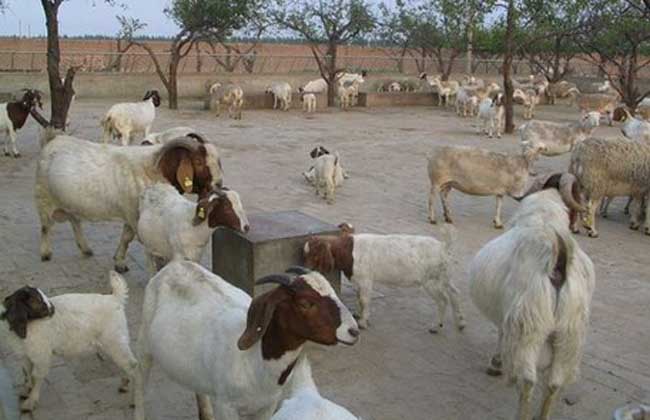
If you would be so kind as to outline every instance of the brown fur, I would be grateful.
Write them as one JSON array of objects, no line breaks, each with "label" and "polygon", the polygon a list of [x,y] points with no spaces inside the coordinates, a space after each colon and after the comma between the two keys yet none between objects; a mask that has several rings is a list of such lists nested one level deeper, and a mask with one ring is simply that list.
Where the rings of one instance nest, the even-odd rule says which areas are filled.
[{"label": "brown fur", "polygon": [[333,345],[337,344],[336,330],[341,324],[340,312],[335,301],[329,297],[322,296],[310,287],[304,279],[298,277],[289,285],[281,285],[270,291],[253,299],[248,311],[246,328],[238,341],[239,350],[246,350],[253,346],[257,341],[262,340],[262,355],[265,360],[281,358],[287,351],[296,350],[307,341],[311,341],[326,345]]},{"label": "brown fur", "polygon": [[27,336],[27,326],[29,321],[49,317],[54,314],[54,308],[50,309],[37,290],[28,286],[25,286],[6,298],[3,303],[6,311],[0,315],[0,319],[6,320],[10,326],[10,330],[14,331],[19,337],[25,339]]},{"label": "brown fur", "polygon": [[568,256],[567,251],[566,245],[562,239],[558,236],[558,242],[557,243],[558,247],[557,254],[558,252],[556,263],[552,273],[550,274],[549,278],[554,287],[558,290],[563,286],[566,281],[567,275]]},{"label": "brown fur", "polygon": [[42,108],[40,93],[30,90],[26,90],[21,100],[7,103],[7,112],[13,126],[14,131],[23,127],[30,113],[31,109],[38,105]]},{"label": "brown fur", "polygon": [[[199,200],[197,204],[194,222],[194,225],[198,225],[207,219],[209,228],[214,228],[218,226],[223,226],[235,230],[240,230],[241,225],[241,221],[234,210],[232,204],[225,193],[213,193],[208,196]],[[209,201],[213,194],[218,195],[218,198]],[[227,188],[222,188],[227,191]]]},{"label": "brown fur", "polygon": [[181,194],[186,193],[196,193],[203,196],[211,191],[212,176],[206,162],[207,155],[207,151],[203,145],[198,143],[195,147],[189,147],[182,139],[178,139],[182,141],[173,141],[164,146],[158,161],[158,166],[162,174]]},{"label": "brown fur", "polygon": [[344,227],[340,236],[330,236],[312,237],[308,239],[309,251],[304,257],[306,266],[322,273],[328,273],[336,269],[342,271],[348,279],[352,277],[354,264],[353,255],[354,243],[353,228]]}]

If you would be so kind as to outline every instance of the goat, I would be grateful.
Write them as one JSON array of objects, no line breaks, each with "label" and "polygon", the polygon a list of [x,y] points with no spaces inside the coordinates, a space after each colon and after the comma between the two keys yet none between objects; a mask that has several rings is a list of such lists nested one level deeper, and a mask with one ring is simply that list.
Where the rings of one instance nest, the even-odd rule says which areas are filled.
[{"label": "goat", "polygon": [[619,119],[624,123],[621,129],[622,134],[627,138],[636,141],[640,141],[650,143],[650,122],[633,117],[625,107],[621,107],[616,110],[622,110],[623,116]]},{"label": "goat", "polygon": [[129,380],[134,378],[137,373],[137,362],[129,347],[129,334],[125,312],[125,307],[128,296],[127,285],[123,278],[115,272],[110,272],[110,281],[112,288],[112,295],[88,294],[67,294],[49,298],[39,289],[27,286],[20,289],[5,299],[0,308],[0,335],[15,353],[26,356],[26,383],[28,390],[27,398],[21,405],[22,411],[33,411],[40,397],[40,390],[52,364],[54,356],[69,358],[82,355],[95,354],[100,351],[111,358],[128,376],[121,381],[120,392],[126,392]]},{"label": "goat", "polygon": [[491,375],[500,375],[503,371],[510,382],[517,385],[519,397],[517,420],[532,420],[532,393],[538,380],[537,369],[546,367],[544,396],[538,420],[550,420],[552,407],[562,386],[574,382],[577,377],[589,322],[590,305],[595,284],[595,275],[593,263],[569,232],[569,216],[566,211],[579,201],[579,189],[575,178],[568,174],[554,174],[540,185],[550,189],[529,195],[535,190],[530,191],[509,223],[509,229],[503,234],[487,243],[471,261],[469,273],[471,298],[482,314],[499,329],[497,352],[491,359],[487,373]]},{"label": "goat", "polygon": [[444,97],[445,106],[450,106],[452,97],[455,97],[461,85],[456,81],[452,80],[444,81],[441,80],[440,76],[432,77],[428,76],[425,72],[420,74],[420,79],[424,80],[433,88],[435,88],[438,94],[438,106],[442,106],[443,99]]},{"label": "goat", "polygon": [[287,111],[291,108],[292,92],[292,88],[290,84],[286,82],[274,82],[269,86],[265,89],[265,93],[273,95],[274,102],[273,105],[273,109],[278,108],[278,104],[281,106],[282,110]]},{"label": "goat", "polygon": [[578,107],[582,113],[593,112],[598,112],[606,115],[608,123],[611,127],[613,120],[613,113],[619,101],[617,97],[611,95],[599,93],[587,94],[581,93],[576,89],[572,89],[571,93],[574,97]]},{"label": "goat", "polygon": [[165,373],[176,382],[196,393],[199,404],[199,418],[207,420],[215,420],[209,396],[214,397],[215,418],[234,420],[246,418],[269,420],[281,399],[283,391],[290,384],[294,367],[302,363],[304,344],[309,341],[322,345],[355,344],[360,336],[357,323],[324,277],[318,273],[297,267],[289,270],[293,275],[270,275],[257,280],[257,284],[279,284],[277,288],[251,299],[246,293],[198,264],[187,261],[172,261],[154,276],[148,284],[145,292],[142,321],[137,346],[141,370],[135,389],[135,420],[144,420],[144,392],[152,363],[157,362]]},{"label": "goat", "polygon": [[210,100],[214,105],[216,109],[216,117],[219,117],[221,113],[221,104],[229,105],[228,112],[231,119],[241,120],[242,116],[242,110],[244,102],[244,94],[243,90],[239,85],[233,84],[226,84],[225,86],[218,82],[216,82],[209,87]]},{"label": "goat", "polygon": [[315,94],[313,93],[303,93],[301,96],[301,100],[303,103],[303,111],[307,112],[308,113],[312,113],[316,111],[317,103],[317,99]]},{"label": "goat", "polygon": [[550,104],[554,105],[557,98],[571,98],[574,102],[575,98],[572,93],[573,92],[579,93],[579,91],[576,84],[570,82],[564,81],[560,81],[555,83],[550,83],[545,91],[548,98]]},{"label": "goat", "polygon": [[536,145],[532,147],[522,147],[522,154],[510,154],[494,152],[483,149],[460,146],[436,146],[428,161],[428,173],[431,184],[429,199],[429,221],[433,224],[437,223],[435,212],[435,198],[439,192],[444,214],[445,222],[453,224],[447,202],[449,193],[453,188],[470,195],[487,196],[496,195],[496,214],[493,220],[494,227],[498,229],[502,228],[501,211],[503,196],[507,194],[513,197],[519,197],[524,190],[533,163],[544,149],[544,145]]},{"label": "goat", "polygon": [[316,194],[323,197],[327,202],[329,204],[333,204],[335,197],[335,189],[342,184],[344,177],[344,173],[340,163],[340,158],[337,152],[333,154],[325,154],[316,158],[314,163],[313,182],[316,188]]},{"label": "goat", "polygon": [[516,103],[524,106],[524,119],[532,119],[534,116],[534,112],[535,108],[539,103],[540,99],[535,89],[529,89],[523,90],[518,88],[514,90],[513,97],[513,101]]},{"label": "goat", "polygon": [[[633,198],[636,209],[630,209],[630,229],[636,230],[640,227],[643,206],[647,207],[648,195],[650,191],[650,144],[636,141],[622,141],[618,139],[608,139],[590,138],[577,145],[572,152],[569,171],[577,177],[586,200],[586,208],[583,213],[582,224],[587,229],[589,237],[598,237],[595,220],[595,214],[600,205],[602,199],[606,197],[629,196]],[[645,234],[650,235],[650,216],[645,221]],[[572,227],[573,232],[578,232],[577,220],[573,220]]]},{"label": "goat", "polygon": [[206,246],[216,228],[222,226],[244,233],[249,231],[249,224],[238,193],[225,188],[219,189],[205,196],[195,203],[178,194],[178,192],[172,185],[159,183],[146,188],[141,195],[139,205],[139,217],[137,225],[137,237],[145,247],[150,270],[154,273],[161,267],[173,259],[186,259],[199,263]]},{"label": "goat", "polygon": [[535,145],[541,145],[545,146],[541,154],[545,156],[556,156],[572,151],[576,144],[580,143],[593,134],[595,128],[599,126],[600,114],[596,112],[581,115],[579,121],[567,124],[544,121],[531,121],[524,124],[518,130],[522,144]]},{"label": "goat", "polygon": [[45,144],[38,159],[35,192],[36,204],[41,224],[41,237],[40,254],[43,261],[50,260],[52,253],[50,240],[51,228],[55,222],[69,221],[72,226],[76,242],[83,255],[91,256],[92,252],[82,233],[81,220],[104,221],[119,220],[124,222],[123,232],[114,258],[116,272],[128,271],[125,261],[128,245],[134,238],[137,226],[139,197],[144,188],[155,183],[162,182],[171,184],[181,193],[206,194],[222,183],[222,168],[218,150],[215,146],[196,134],[177,139],[163,145],[122,147],[111,145],[103,145],[59,134]]},{"label": "goat", "polygon": [[107,143],[116,137],[121,138],[122,145],[126,146],[130,144],[132,134],[142,132],[145,138],[148,135],[155,118],[155,108],[160,106],[161,100],[157,90],[151,90],[146,92],[142,102],[132,103],[119,103],[114,105],[109,109],[101,123],[104,132],[103,137],[103,142]]},{"label": "goat", "polygon": [[196,133],[197,131],[190,127],[174,127],[164,131],[156,133],[151,133],[142,140],[140,144],[143,145],[164,144],[172,140],[180,137],[184,137],[192,133]]},{"label": "goat", "polygon": [[339,105],[344,110],[356,104],[356,98],[358,97],[359,89],[359,82],[355,80],[351,82],[346,82],[345,84],[339,85],[338,90]]},{"label": "goat", "polygon": [[17,148],[16,141],[17,140],[16,131],[23,127],[32,109],[36,107],[42,108],[41,95],[37,90],[26,89],[23,94],[20,100],[0,104],[0,133],[4,132],[6,136],[4,146],[4,155],[9,157],[9,144],[11,145],[12,153],[14,158],[18,158],[21,156]]},{"label": "goat", "polygon": [[478,108],[477,119],[479,122],[479,134],[483,133],[488,135],[491,139],[496,131],[497,138],[501,138],[502,128],[504,124],[505,108],[502,93],[498,93],[491,98],[484,98],[479,104]]},{"label": "goat", "polygon": [[436,333],[442,328],[446,313],[447,305],[451,301],[457,328],[461,331],[465,326],[464,318],[458,299],[458,293],[449,276],[449,249],[452,239],[447,237],[444,243],[428,236],[356,234],[350,224],[342,224],[340,235],[332,236],[310,237],[303,247],[303,255],[306,265],[323,273],[339,270],[353,283],[357,286],[360,311],[358,321],[360,328],[367,328],[369,324],[370,304],[374,282],[403,286],[421,285],[437,305],[438,312],[438,323],[434,323],[429,332]]}]

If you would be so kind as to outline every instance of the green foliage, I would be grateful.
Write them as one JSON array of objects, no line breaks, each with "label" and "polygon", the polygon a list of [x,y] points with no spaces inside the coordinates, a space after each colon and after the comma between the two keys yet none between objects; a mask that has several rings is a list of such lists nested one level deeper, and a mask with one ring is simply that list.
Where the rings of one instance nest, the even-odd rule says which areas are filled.
[{"label": "green foliage", "polygon": [[243,28],[261,2],[257,0],[173,0],[171,4],[164,9],[164,13],[184,32],[198,36],[224,38],[230,36],[233,31]]}]

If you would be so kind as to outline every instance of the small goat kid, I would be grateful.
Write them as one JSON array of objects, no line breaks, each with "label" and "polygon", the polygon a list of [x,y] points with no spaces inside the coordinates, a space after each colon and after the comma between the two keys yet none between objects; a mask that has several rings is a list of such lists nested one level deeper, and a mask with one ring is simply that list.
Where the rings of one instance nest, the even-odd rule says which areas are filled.
[{"label": "small goat kid", "polygon": [[272,275],[258,279],[257,284],[279,284],[277,288],[251,299],[249,295],[198,264],[187,261],[172,261],[150,280],[145,293],[142,323],[138,340],[138,352],[142,374],[135,377],[143,381],[135,386],[136,420],[144,420],[144,393],[152,362],[157,362],[165,373],[181,385],[198,394],[199,418],[206,420],[215,420],[210,398],[214,398],[217,419],[238,420],[242,419],[269,420],[280,402],[284,391],[292,385],[294,369],[305,363],[303,349],[306,342],[310,341],[321,345],[356,344],[359,334],[357,323],[338,297],[327,280],[318,273],[295,267],[289,271],[298,276]]},{"label": "small goat kid", "polygon": [[341,270],[349,280],[357,286],[360,311],[358,322],[361,329],[369,326],[370,304],[374,282],[403,286],[421,285],[436,304],[438,312],[438,323],[434,323],[429,332],[435,333],[442,328],[446,313],[447,305],[451,301],[457,327],[461,331],[465,326],[464,318],[458,299],[458,291],[451,281],[448,270],[450,238],[443,243],[434,238],[425,236],[397,235],[354,234],[354,230],[347,224],[343,224],[341,233],[337,236],[312,237],[304,244],[303,255],[306,265],[323,273]]},{"label": "small goat kid", "polygon": [[[527,196],[510,222],[509,230],[486,244],[473,259],[470,266],[470,292],[475,305],[499,330],[497,351],[490,361],[488,374],[499,375],[503,370],[510,382],[516,383],[519,395],[518,420],[532,420],[532,392],[538,380],[537,368],[546,368],[544,396],[538,420],[550,420],[552,406],[561,387],[575,380],[577,376],[588,326],[591,299],[595,283],[594,264],[581,249],[569,230],[569,217],[567,211],[579,197],[579,190],[575,178],[568,174],[555,174],[536,186],[550,189]],[[555,188],[571,191],[572,200],[567,202]]]},{"label": "small goat kid", "polygon": [[113,291],[112,295],[88,294],[65,294],[48,299],[41,290],[26,286],[20,289],[5,299],[0,308],[0,336],[12,349],[16,353],[26,357],[26,383],[28,390],[27,398],[21,405],[22,411],[33,411],[40,397],[40,390],[52,364],[52,359],[56,356],[61,356],[67,359],[77,356],[101,353],[110,357],[127,375],[122,381],[119,392],[126,392],[129,381],[137,375],[137,362],[129,347],[129,332],[124,308],[128,297],[128,291],[125,280],[115,272],[110,272],[110,281]]}]

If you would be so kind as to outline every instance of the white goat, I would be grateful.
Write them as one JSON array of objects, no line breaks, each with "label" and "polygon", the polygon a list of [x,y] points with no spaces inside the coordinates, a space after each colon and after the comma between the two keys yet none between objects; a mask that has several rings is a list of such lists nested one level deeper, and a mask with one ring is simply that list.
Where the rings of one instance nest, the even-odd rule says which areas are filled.
[{"label": "white goat", "polygon": [[192,133],[196,133],[198,131],[190,127],[174,127],[164,131],[155,133],[151,133],[144,138],[141,142],[140,145],[149,144],[149,145],[156,144],[164,144],[172,140],[180,137],[184,137]]},{"label": "white goat", "polygon": [[136,133],[143,133],[145,138],[149,133],[156,115],[155,109],[160,105],[161,100],[157,90],[153,90],[146,92],[142,102],[132,103],[119,103],[114,105],[109,109],[101,123],[104,131],[103,142],[106,143],[117,137],[121,138],[122,145],[126,146],[130,144],[132,135]]},{"label": "white goat", "polygon": [[444,97],[445,106],[450,106],[452,103],[450,98],[455,97],[461,85],[456,81],[452,80],[442,81],[440,76],[432,77],[428,76],[425,72],[420,74],[420,79],[426,80],[429,85],[433,88],[435,88],[438,95],[438,106],[442,106],[443,99]]},{"label": "white goat", "polygon": [[485,98],[479,103],[477,116],[479,133],[487,134],[489,138],[492,138],[495,133],[497,138],[501,138],[502,130],[505,123],[504,117],[505,115],[505,110],[502,93],[498,93],[492,98]]},{"label": "white goat", "polygon": [[356,98],[358,97],[359,89],[359,81],[353,81],[351,82],[346,82],[345,84],[339,85],[338,90],[339,105],[342,109],[346,109],[356,104]]},{"label": "white goat", "polygon": [[535,107],[539,104],[540,98],[535,89],[529,89],[523,90],[519,88],[514,90],[513,95],[513,101],[516,103],[524,106],[524,119],[531,119],[534,117],[534,113]]},{"label": "white goat", "polygon": [[575,98],[576,104],[582,113],[592,112],[598,112],[606,115],[608,123],[611,127],[613,120],[613,113],[618,104],[619,100],[616,96],[606,94],[598,93],[589,94],[581,93],[576,89],[572,89],[571,93]]},{"label": "white goat", "polygon": [[143,380],[135,388],[135,420],[144,420],[144,392],[152,362],[157,362],[165,373],[176,382],[196,393],[199,404],[199,419],[215,420],[209,397],[213,397],[217,419],[237,420],[241,419],[270,420],[286,388],[290,386],[294,365],[309,362],[301,361],[304,344],[309,341],[324,345],[353,344],[358,340],[359,332],[357,324],[325,278],[318,273],[298,268],[290,270],[300,276],[272,275],[257,280],[257,284],[278,283],[278,287],[251,300],[249,295],[198,264],[187,261],[172,261],[150,280],[145,293],[142,322],[138,340],[138,354],[142,373],[135,378]]},{"label": "white goat", "polygon": [[314,175],[313,182],[316,188],[316,194],[323,197],[327,202],[329,204],[334,204],[335,192],[336,187],[341,185],[343,181],[343,171],[340,163],[340,159],[338,153],[333,154],[325,154],[315,159],[314,166]]},{"label": "white goat", "polygon": [[195,203],[180,195],[172,185],[160,183],[149,187],[141,195],[139,205],[139,218],[137,226],[137,235],[139,240],[145,247],[150,270],[154,273],[172,259],[187,259],[198,263],[212,234],[217,227],[224,226],[244,233],[249,230],[249,224],[238,193],[224,188],[211,193]]},{"label": "white goat", "polygon": [[633,117],[626,108],[623,108],[624,116],[622,120],[624,123],[620,130],[624,136],[632,140],[645,142],[650,143],[650,122],[640,119]]},{"label": "white goat", "polygon": [[303,102],[303,111],[304,111],[308,113],[312,113],[316,111],[317,103],[317,99],[315,94],[313,93],[303,93],[301,97],[301,101]]},{"label": "white goat", "polygon": [[560,81],[558,82],[549,84],[545,91],[548,98],[550,104],[555,105],[557,98],[570,98],[575,101],[575,97],[572,92],[580,93],[577,88],[576,84],[570,82],[564,81]]},{"label": "white goat", "polygon": [[304,244],[303,255],[306,265],[323,273],[339,269],[358,289],[358,297],[360,312],[358,320],[360,328],[367,328],[369,323],[371,295],[375,282],[397,286],[422,286],[436,304],[438,312],[438,320],[430,329],[430,333],[437,333],[443,326],[448,303],[451,302],[457,328],[461,330],[466,326],[458,298],[458,293],[449,276],[449,248],[452,241],[450,232],[446,232],[447,237],[443,243],[430,236],[398,235],[355,234],[350,224],[342,224],[340,235],[312,237]]},{"label": "white goat", "polygon": [[4,152],[5,156],[9,156],[9,142],[11,145],[12,153],[14,158],[21,157],[17,148],[16,143],[17,138],[16,131],[23,127],[32,109],[38,106],[42,108],[41,98],[38,91],[27,89],[24,92],[22,99],[7,103],[0,103],[0,133],[4,133],[7,137],[4,144]]},{"label": "white goat", "polygon": [[21,406],[22,411],[33,411],[40,397],[40,389],[56,355],[67,359],[82,355],[91,355],[100,352],[110,357],[127,375],[122,381],[119,392],[126,392],[129,381],[137,374],[137,362],[129,347],[129,332],[124,308],[128,297],[128,290],[125,280],[115,272],[110,272],[110,281],[113,291],[111,295],[89,294],[65,294],[48,299],[42,291],[27,286],[20,289],[5,299],[0,308],[0,336],[3,342],[7,342],[14,352],[26,358],[26,383],[28,390],[28,396]]},{"label": "white goat", "polygon": [[503,196],[519,197],[523,192],[527,182],[532,165],[545,146],[523,147],[522,154],[509,154],[494,152],[483,149],[460,146],[439,146],[435,148],[428,161],[428,173],[431,184],[429,199],[429,221],[433,224],[437,223],[435,212],[435,198],[439,192],[444,214],[444,218],[447,223],[452,223],[450,212],[447,201],[449,193],[453,188],[470,195],[485,196],[496,196],[496,213],[493,222],[495,228],[502,228],[501,211]]},{"label": "white goat", "polygon": [[[551,189],[527,196],[513,218],[508,231],[485,245],[473,259],[470,266],[470,292],[475,305],[499,330],[497,351],[490,361],[489,374],[500,375],[502,368],[510,382],[516,383],[519,395],[518,420],[532,420],[532,392],[538,380],[537,369],[546,367],[544,395],[538,420],[550,420],[552,407],[561,387],[576,380],[588,326],[591,300],[595,282],[594,266],[591,260],[581,249],[569,230],[569,218],[566,205],[557,190]],[[556,178],[560,188],[565,188],[574,201],[577,197],[570,193],[576,180],[564,175]]]},{"label": "white goat", "polygon": [[597,111],[581,115],[579,121],[568,124],[537,120],[528,122],[522,125],[518,131],[522,144],[534,145],[541,145],[545,146],[540,154],[547,156],[555,156],[570,152],[576,145],[592,135],[595,129],[599,126],[600,115]]},{"label": "white goat", "polygon": [[273,109],[278,108],[278,103],[283,111],[287,111],[291,108],[292,94],[292,88],[290,84],[286,82],[275,82],[265,89],[265,93],[273,95],[274,102],[273,105]]},{"label": "white goat", "polygon": [[[342,167],[339,160],[335,168],[335,172],[334,179],[335,187],[338,187],[342,185],[344,179],[348,179],[350,177]],[[315,186],[316,186],[316,170],[313,163],[308,170],[302,173],[307,182]],[[321,156],[330,154],[330,152],[322,146],[320,146],[313,149],[310,153],[311,159],[317,159]]]},{"label": "white goat", "polygon": [[242,110],[244,102],[244,94],[243,90],[239,85],[233,84],[226,84],[225,86],[218,82],[216,82],[209,88],[210,100],[214,105],[216,109],[216,117],[219,117],[221,113],[221,104],[229,105],[228,112],[230,118],[242,120]]},{"label": "white goat", "polygon": [[136,233],[139,197],[144,188],[155,183],[163,182],[172,184],[179,192],[204,194],[222,184],[222,169],[217,148],[194,133],[192,136],[174,140],[164,145],[123,147],[96,143],[63,135],[56,136],[42,148],[37,167],[35,194],[37,208],[41,223],[41,260],[50,260],[52,254],[50,238],[51,229],[55,222],[70,221],[77,245],[84,255],[91,256],[92,252],[82,233],[81,221],[106,221],[119,220],[125,222],[120,243],[114,258],[116,272],[128,271],[125,261],[128,246]]},{"label": "white goat", "polygon": [[320,78],[309,82],[303,86],[298,89],[300,93],[322,93],[328,91],[328,85],[326,79]]}]

